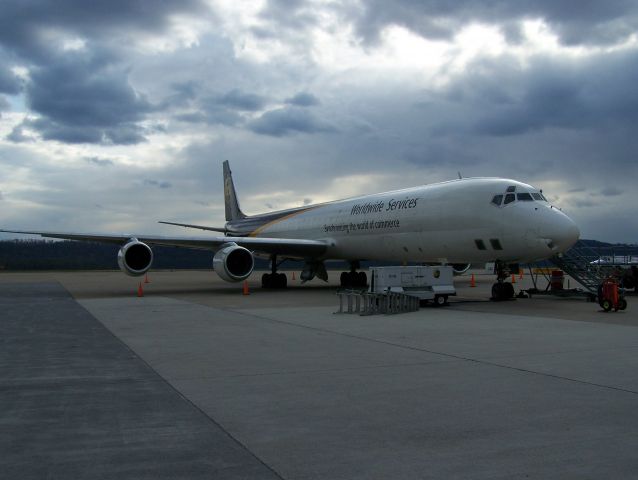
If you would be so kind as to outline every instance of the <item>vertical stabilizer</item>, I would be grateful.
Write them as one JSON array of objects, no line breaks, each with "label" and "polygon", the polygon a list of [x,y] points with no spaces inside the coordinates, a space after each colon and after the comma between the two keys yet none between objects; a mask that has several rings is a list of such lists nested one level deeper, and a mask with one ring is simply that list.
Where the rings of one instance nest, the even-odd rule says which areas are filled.
[{"label": "vertical stabilizer", "polygon": [[223,163],[224,198],[225,202],[225,213],[226,221],[231,221],[244,218],[247,216],[241,211],[237,197],[237,196],[232,178],[232,174],[230,168],[229,163],[226,159]]}]

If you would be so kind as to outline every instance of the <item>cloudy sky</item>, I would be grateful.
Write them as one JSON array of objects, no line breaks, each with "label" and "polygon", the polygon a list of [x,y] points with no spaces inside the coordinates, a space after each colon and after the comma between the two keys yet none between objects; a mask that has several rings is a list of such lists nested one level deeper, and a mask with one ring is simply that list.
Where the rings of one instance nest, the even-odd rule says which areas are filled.
[{"label": "cloudy sky", "polygon": [[451,179],[457,176],[508,176],[535,185],[578,222],[584,238],[638,243],[638,2],[571,0],[458,0],[368,0],[186,0],[140,1],[116,0],[3,0],[0,12],[0,227],[9,228],[184,234],[184,230],[155,224],[161,220],[223,225],[221,162],[230,160],[243,209],[249,214],[367,193]]}]

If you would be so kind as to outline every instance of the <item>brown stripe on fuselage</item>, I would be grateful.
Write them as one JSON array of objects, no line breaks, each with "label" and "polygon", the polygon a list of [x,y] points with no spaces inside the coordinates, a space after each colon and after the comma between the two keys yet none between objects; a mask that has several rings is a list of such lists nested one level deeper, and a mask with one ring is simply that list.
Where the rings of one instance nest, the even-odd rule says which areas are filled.
[{"label": "brown stripe on fuselage", "polygon": [[298,215],[320,207],[319,205],[315,206],[300,209],[270,221],[252,231],[252,232],[247,235],[250,237],[255,237],[265,229],[273,225]]}]

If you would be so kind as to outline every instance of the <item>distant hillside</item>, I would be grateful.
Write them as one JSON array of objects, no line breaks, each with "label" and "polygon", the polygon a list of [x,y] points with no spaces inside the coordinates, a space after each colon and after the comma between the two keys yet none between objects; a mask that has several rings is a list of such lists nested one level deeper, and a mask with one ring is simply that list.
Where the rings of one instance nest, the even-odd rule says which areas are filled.
[{"label": "distant hillside", "polygon": [[[117,254],[120,247],[115,245],[87,242],[32,240],[17,240],[15,241],[0,241],[0,269],[13,270],[32,270],[117,269]],[[171,247],[153,247],[154,259],[153,267],[160,269],[191,269],[212,268],[213,253],[211,252]]]},{"label": "distant hillside", "polygon": [[[41,240],[12,240],[10,241],[0,241],[0,270],[76,270],[99,269],[117,269],[117,253],[120,247],[106,244],[87,242]],[[153,269],[212,269],[213,252],[159,246],[153,247],[154,257]],[[634,245],[611,244],[592,240],[580,240],[579,244],[588,246],[599,255],[638,255],[638,246]],[[269,262],[264,259],[256,259],[256,269],[269,269]],[[345,268],[344,262],[330,262],[328,268]],[[362,266],[377,265],[388,265],[393,262],[363,262]],[[301,268],[301,262],[290,262],[283,267]]]}]

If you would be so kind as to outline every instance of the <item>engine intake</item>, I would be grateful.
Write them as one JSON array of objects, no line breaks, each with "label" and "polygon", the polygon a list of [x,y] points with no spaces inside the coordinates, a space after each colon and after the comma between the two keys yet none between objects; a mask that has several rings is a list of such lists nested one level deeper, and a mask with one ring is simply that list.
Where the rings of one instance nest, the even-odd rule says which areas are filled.
[{"label": "engine intake", "polygon": [[468,263],[466,264],[451,264],[452,268],[453,266],[453,271],[454,275],[461,275],[465,273],[470,269],[471,265],[472,264]]},{"label": "engine intake", "polygon": [[245,248],[234,244],[228,244],[216,252],[213,261],[213,268],[218,275],[223,279],[229,282],[238,282],[246,279],[252,272],[254,268],[254,258],[251,252]]},{"label": "engine intake", "polygon": [[150,269],[153,259],[153,254],[151,248],[145,244],[135,239],[130,241],[121,248],[118,253],[118,265],[121,270],[128,275],[133,276],[139,276],[144,274]]}]

